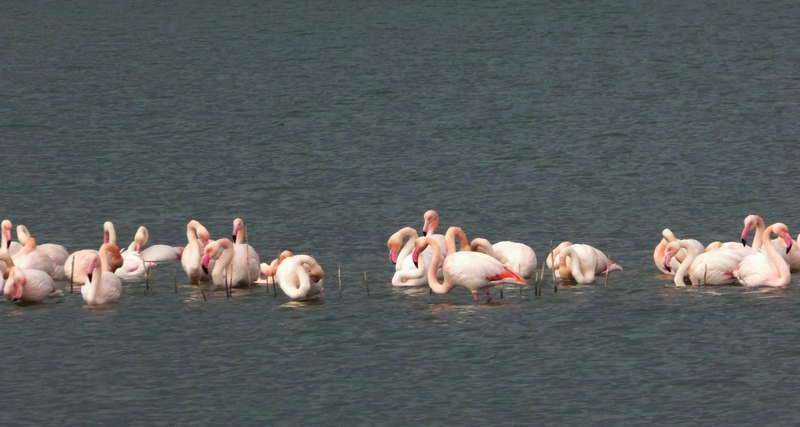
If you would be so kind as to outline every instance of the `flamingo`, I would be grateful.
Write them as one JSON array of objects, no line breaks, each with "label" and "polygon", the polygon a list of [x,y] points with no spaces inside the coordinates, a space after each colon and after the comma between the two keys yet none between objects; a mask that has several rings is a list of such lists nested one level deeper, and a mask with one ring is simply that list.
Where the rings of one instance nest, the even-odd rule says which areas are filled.
[{"label": "flamingo", "polygon": [[51,276],[41,270],[31,269],[24,269],[18,265],[15,265],[6,272],[6,277],[3,289],[3,293],[7,300],[39,303],[49,296],[62,296],[64,293],[57,289]]},{"label": "flamingo", "polygon": [[11,221],[5,218],[0,224],[1,228],[1,236],[2,246],[1,244],[0,249],[6,249],[10,255],[12,255],[19,251],[22,247],[21,243],[12,241],[12,231],[13,225]]},{"label": "flamingo", "polygon": [[[64,269],[65,277],[70,279],[74,284],[84,284],[88,279],[87,270],[90,262],[98,251],[94,249],[83,249],[71,253],[67,258],[64,264]],[[110,221],[106,221],[103,225],[103,244],[109,243],[108,250],[111,255],[111,259],[109,267],[110,271],[114,271],[123,265],[123,260],[122,256],[116,242],[116,233],[114,224]]]},{"label": "flamingo", "polygon": [[110,271],[110,264],[109,260],[112,255],[110,243],[104,243],[87,266],[87,280],[81,289],[81,293],[84,300],[89,306],[95,306],[110,303],[118,302],[123,290],[121,279]]},{"label": "flamingo", "polygon": [[609,259],[603,252],[589,245],[583,244],[574,244],[561,249],[560,256],[559,270],[561,279],[565,281],[565,277],[571,276],[577,283],[582,284],[593,283],[595,275],[617,270],[622,271],[622,267],[614,261]]},{"label": "flamingo", "polygon": [[[198,221],[193,219],[188,222],[186,227],[187,245],[185,246],[181,256],[181,261],[182,267],[189,279],[190,283],[197,285],[201,282],[207,282],[210,278],[207,272],[201,267],[201,260],[203,256],[203,251],[210,238],[208,230]],[[213,269],[214,260],[211,260],[208,267]]]},{"label": "flamingo", "polygon": [[42,271],[49,275],[51,278],[54,277],[54,269],[52,261],[44,252],[38,250],[35,238],[29,237],[22,249],[13,255],[11,257],[15,264],[19,266],[25,270],[29,270],[33,269]]},{"label": "flamingo", "polygon": [[[560,253],[564,248],[572,245],[572,242],[568,241],[564,241],[551,251],[546,258],[546,266],[554,271],[554,276],[561,279],[560,272],[558,268],[560,262]],[[567,278],[571,280],[571,277]]]},{"label": "flamingo", "polygon": [[[62,245],[47,243],[45,244],[37,244],[37,250],[45,254],[50,259],[53,272],[52,277],[56,280],[62,280],[66,278],[64,271],[64,264],[69,254],[66,248]],[[31,236],[29,231],[26,226],[19,224],[16,228],[18,239],[21,244],[25,245]]]},{"label": "flamingo", "polygon": [[737,282],[733,273],[743,256],[734,250],[722,248],[698,253],[695,245],[685,240],[676,240],[668,244],[666,249],[663,264],[666,269],[673,269],[672,257],[683,249],[686,255],[683,261],[678,263],[678,267],[674,273],[673,281],[676,287],[685,287],[685,277],[688,271],[691,284],[695,286],[702,285],[721,285],[732,284]]},{"label": "flamingo", "polygon": [[441,294],[448,293],[456,286],[463,286],[472,292],[474,302],[479,303],[478,292],[485,291],[489,302],[493,296],[488,288],[504,282],[509,282],[521,285],[527,284],[524,279],[506,267],[499,261],[483,253],[467,251],[461,251],[450,254],[445,258],[442,269],[444,277],[443,283],[438,281],[437,273],[441,251],[436,240],[428,236],[417,237],[411,259],[417,261],[421,252],[427,247],[431,247],[433,251],[433,257],[427,273],[428,283],[433,292]]},{"label": "flamingo", "polygon": [[277,267],[275,279],[284,293],[292,299],[305,299],[313,297],[321,293],[323,290],[322,284],[324,276],[324,270],[314,258],[308,255],[295,255],[284,258]]},{"label": "flamingo", "polygon": [[246,229],[244,222],[241,218],[235,218],[233,222],[232,239],[236,250],[244,250],[246,247],[247,253],[249,258],[255,261],[256,265],[260,265],[260,258],[258,254],[252,246],[246,243],[245,239]]},{"label": "flamingo", "polygon": [[522,277],[528,279],[534,275],[537,265],[537,259],[534,250],[529,246],[522,243],[507,241],[502,241],[491,244],[486,238],[474,238],[470,244],[471,250],[485,253],[501,261],[507,267]]},{"label": "flamingo", "polygon": [[224,238],[209,242],[203,250],[204,255],[201,260],[201,264],[203,271],[208,272],[211,260],[215,259],[216,263],[211,269],[212,284],[219,286],[227,286],[248,285],[254,282],[258,278],[260,265],[259,261],[248,256],[243,247],[235,245],[230,239]]},{"label": "flamingo", "polygon": [[[658,245],[655,248],[653,254],[653,260],[658,269],[664,274],[673,275],[675,271],[679,268],[679,264],[684,261],[684,259],[688,251],[682,247],[678,252],[671,257],[672,264],[669,269],[664,266],[664,259],[666,247],[672,242],[678,240],[674,233],[668,228],[662,229],[662,238]],[[684,240],[695,249],[697,253],[703,252],[705,248],[700,242],[695,239],[681,239]]]},{"label": "flamingo", "polygon": [[258,278],[255,283],[262,284],[270,284],[275,283],[274,279],[279,265],[284,259],[290,257],[294,255],[291,251],[285,250],[280,253],[278,257],[274,259],[268,264],[264,262],[260,263],[259,274]]},{"label": "flamingo", "polygon": [[122,252],[123,263],[121,267],[112,272],[117,276],[125,280],[131,280],[143,277],[146,272],[146,266],[140,253],[141,249],[147,240],[148,233],[146,227],[140,226],[135,234],[133,241],[129,245],[126,250]]},{"label": "flamingo", "polygon": [[427,279],[425,275],[428,265],[430,264],[433,252],[430,248],[425,250],[420,258],[419,265],[414,265],[410,255],[414,247],[414,241],[418,236],[416,230],[410,227],[404,227],[393,234],[387,241],[387,247],[389,251],[389,258],[391,262],[395,264],[395,272],[391,280],[392,286],[407,287],[423,286],[427,284]]},{"label": "flamingo", "polygon": [[[784,258],[773,244],[764,245],[766,250],[753,253],[743,258],[734,274],[743,286],[762,286],[783,287],[789,285],[791,280],[789,266]],[[762,242],[769,241],[773,233],[784,240],[787,254],[791,249],[793,242],[788,231],[788,227],[782,223],[774,223],[765,229],[760,237]]]},{"label": "flamingo", "polygon": [[[149,230],[143,225],[138,228],[133,241],[127,250],[130,251],[137,251],[147,267],[151,267],[161,262],[180,260],[184,248],[180,246],[173,246],[162,244],[156,244],[145,247],[149,240]],[[138,246],[134,245],[138,243]],[[137,237],[139,237],[138,242]]]},{"label": "flamingo", "polygon": [[[744,221],[744,225],[742,233],[742,244],[746,246],[746,239],[750,232],[755,226],[755,233],[752,248],[752,252],[760,250],[763,244],[762,236],[765,229],[765,224],[762,217],[755,214],[747,216]],[[783,239],[780,237],[770,241],[771,243],[788,264],[791,271],[795,271],[800,270],[800,247],[794,245],[787,247]]]}]

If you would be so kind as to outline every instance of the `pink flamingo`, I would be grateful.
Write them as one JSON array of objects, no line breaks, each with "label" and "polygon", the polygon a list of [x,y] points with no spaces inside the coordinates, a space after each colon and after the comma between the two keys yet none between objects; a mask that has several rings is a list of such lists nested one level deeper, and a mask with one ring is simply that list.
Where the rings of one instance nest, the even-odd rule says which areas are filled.
[{"label": "pink flamingo", "polygon": [[2,276],[0,276],[0,285],[6,298],[11,301],[34,302],[42,302],[47,296],[60,296],[64,294],[56,288],[53,279],[49,275],[42,271],[33,269],[29,270],[25,270],[15,264],[6,251],[0,251],[0,265],[2,265]]},{"label": "pink flamingo", "polygon": [[[773,244],[764,245],[766,250],[753,253],[743,258],[734,274],[743,286],[766,286],[781,287],[789,285],[791,279],[789,265]],[[782,223],[774,223],[764,230],[761,237],[762,242],[769,242],[773,233],[784,240],[787,252],[789,252],[793,244],[786,225]]]},{"label": "pink flamingo", "polygon": [[[564,241],[555,248],[553,248],[546,258],[546,266],[550,269],[554,271],[554,276],[561,279],[561,272],[559,271],[560,259],[560,253],[564,248],[574,244],[569,241]],[[564,280],[570,280],[572,279],[571,275]]]},{"label": "pink flamingo", "polygon": [[260,264],[260,258],[258,254],[252,246],[246,243],[246,228],[244,222],[241,218],[235,218],[233,222],[232,240],[237,251],[247,250],[248,257],[256,261],[256,265]]},{"label": "pink flamingo", "polygon": [[52,278],[54,275],[54,269],[52,261],[44,252],[38,250],[35,238],[30,237],[20,251],[16,253],[11,257],[15,264],[26,270],[31,270],[33,269],[43,271]]},{"label": "pink flamingo", "polygon": [[[653,254],[653,259],[655,264],[660,271],[665,274],[672,275],[678,269],[679,265],[684,259],[687,253],[687,249],[681,247],[678,253],[674,254],[671,258],[672,264],[668,270],[664,264],[665,251],[669,243],[678,240],[674,234],[669,228],[662,229],[662,238],[658,245],[655,248]],[[694,239],[683,239],[696,250],[696,253],[703,252],[705,248],[700,242]]]},{"label": "pink flamingo", "polygon": [[423,218],[424,221],[422,230],[424,236],[430,236],[436,241],[440,248],[443,257],[447,255],[444,236],[440,234],[436,234],[435,231],[439,224],[439,214],[434,210],[429,210],[424,213]]},{"label": "pink flamingo", "polygon": [[736,282],[733,272],[743,257],[733,250],[723,248],[710,251],[704,251],[698,254],[697,249],[694,245],[684,240],[675,240],[668,245],[663,262],[664,268],[673,268],[672,257],[682,249],[686,251],[686,255],[683,261],[678,263],[678,267],[674,273],[673,280],[676,286],[681,287],[685,286],[685,277],[688,271],[690,281],[694,286],[703,285],[719,285],[732,284]]},{"label": "pink flamingo", "polygon": [[[222,238],[207,244],[203,251],[204,254],[201,260],[201,268],[207,273],[211,267],[211,276],[213,284],[219,286],[226,286],[233,287],[239,285],[248,285],[254,283],[258,277],[259,273],[260,264],[258,260],[248,256],[248,254],[242,246],[237,247],[230,239]],[[216,260],[215,266],[210,267],[210,263],[212,259]]]},{"label": "pink flamingo", "polygon": [[529,246],[522,243],[507,241],[502,241],[491,244],[487,239],[481,238],[474,238],[470,244],[471,250],[485,253],[499,260],[507,267],[522,277],[528,279],[534,275],[537,267],[537,259],[534,250]]},{"label": "pink flamingo", "polygon": [[87,282],[82,286],[81,291],[82,296],[87,305],[94,306],[117,302],[122,294],[123,288],[120,278],[110,271],[111,244],[107,243],[102,245],[98,252],[94,256],[87,268]]},{"label": "pink flamingo", "polygon": [[560,259],[559,270],[561,279],[565,281],[565,277],[570,276],[579,284],[593,283],[596,274],[606,273],[617,270],[622,271],[622,267],[614,261],[609,259],[603,252],[589,245],[583,244],[573,244],[562,249],[559,255]]},{"label": "pink flamingo", "polygon": [[[207,282],[211,278],[201,264],[204,248],[208,244],[210,237],[208,230],[198,221],[193,219],[188,222],[186,227],[187,245],[185,246],[181,256],[181,262],[182,266],[191,284],[198,285],[202,282]],[[214,259],[210,260],[208,268],[213,269]]]},{"label": "pink flamingo", "polygon": [[292,299],[300,300],[314,297],[323,292],[323,286],[324,270],[314,258],[308,255],[294,255],[282,259],[277,267],[276,272],[275,279],[285,294]]},{"label": "pink flamingo", "polygon": [[[37,251],[41,252],[47,256],[51,262],[54,280],[62,280],[66,278],[63,270],[65,262],[69,254],[66,248],[62,245],[49,243],[37,244]],[[16,227],[18,239],[22,246],[26,244],[31,235],[26,226],[21,224]]]},{"label": "pink flamingo", "polygon": [[439,265],[440,251],[438,244],[433,238],[425,236],[418,238],[415,242],[415,248],[412,254],[412,260],[416,260],[426,247],[431,247],[434,253],[428,271],[428,283],[433,292],[441,294],[448,293],[456,286],[463,286],[472,292],[474,302],[479,303],[478,291],[485,291],[489,301],[491,301],[492,295],[488,288],[504,282],[509,282],[521,285],[527,284],[524,279],[506,267],[496,259],[483,253],[467,251],[460,251],[449,255],[444,259],[443,268],[444,281],[440,283],[436,274]]},{"label": "pink flamingo", "polygon": [[[72,280],[73,283],[81,285],[88,280],[87,270],[90,262],[98,251],[94,249],[83,249],[70,254],[64,263],[64,272],[66,278]],[[116,242],[116,233],[114,224],[110,221],[106,221],[103,225],[103,244],[110,243],[108,250],[111,254],[110,271],[114,271],[123,265],[123,260],[122,256]],[[75,268],[73,269],[73,263]]]}]

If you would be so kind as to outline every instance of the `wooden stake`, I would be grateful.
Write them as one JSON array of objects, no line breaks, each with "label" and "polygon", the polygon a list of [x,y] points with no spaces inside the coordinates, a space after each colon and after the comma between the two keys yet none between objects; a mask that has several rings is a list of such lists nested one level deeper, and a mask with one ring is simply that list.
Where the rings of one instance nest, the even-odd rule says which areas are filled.
[{"label": "wooden stake", "polygon": [[338,279],[338,294],[340,299],[342,296],[342,287],[341,272],[341,268],[340,263],[337,263]]},{"label": "wooden stake", "polygon": [[364,271],[364,283],[366,290],[368,298],[370,296],[369,285],[368,287],[367,277],[367,273],[368,272]]},{"label": "wooden stake", "polygon": [[247,228],[245,224],[243,224],[244,237],[245,249],[246,256],[245,258],[246,262],[245,267],[247,269],[248,287],[249,290],[252,290],[252,283],[251,276],[249,268],[249,246],[248,241]]},{"label": "wooden stake", "polygon": [[176,294],[178,293],[177,280],[177,267],[174,267],[173,272],[174,291],[175,295]]},{"label": "wooden stake", "polygon": [[73,291],[74,278],[75,266],[75,257],[73,254],[72,262],[72,266],[70,278],[70,292],[72,295]]}]

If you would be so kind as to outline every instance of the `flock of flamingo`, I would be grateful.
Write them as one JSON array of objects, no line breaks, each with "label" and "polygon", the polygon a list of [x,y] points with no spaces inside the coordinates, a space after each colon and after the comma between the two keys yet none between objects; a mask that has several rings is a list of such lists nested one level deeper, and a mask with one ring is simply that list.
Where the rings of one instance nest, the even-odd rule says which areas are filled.
[{"label": "flock of flamingo", "polygon": [[[183,247],[158,244],[146,247],[150,234],[145,226],[140,226],[129,246],[121,251],[117,245],[114,224],[108,220],[103,226],[103,243],[97,248],[84,249],[69,253],[64,246],[50,243],[38,244],[25,225],[16,225],[17,241],[12,240],[12,221],[2,220],[2,244],[0,251],[0,286],[9,301],[41,302],[47,297],[64,295],[55,282],[64,281],[81,286],[81,295],[88,306],[116,303],[123,293],[122,281],[139,280],[147,274],[148,269],[159,263],[178,260],[192,285],[213,284],[227,289],[255,284],[277,284],[290,299],[301,300],[320,296],[325,271],[313,257],[286,250],[269,263],[262,263],[258,254],[247,242],[243,219],[237,217],[233,222],[232,237],[211,240],[209,231],[197,220],[188,221],[186,228],[186,243]],[[423,214],[422,237],[411,227],[403,227],[388,238],[387,244],[390,260],[396,268],[390,284],[397,287],[428,287],[435,293],[447,293],[458,286],[468,289],[478,304],[480,292],[485,292],[488,302],[492,299],[491,287],[503,284],[525,285],[536,274],[537,258],[534,249],[521,242],[503,241],[492,243],[482,237],[468,240],[462,228],[451,225],[444,235],[435,233],[440,219],[436,211],[429,210]],[[785,224],[775,223],[767,227],[759,215],[750,215],[745,218],[740,242],[715,242],[705,247],[695,239],[678,239],[668,228],[662,231],[663,238],[655,247],[653,257],[655,265],[662,273],[672,276],[675,286],[686,286],[686,279],[693,285],[787,286],[790,282],[790,271],[800,269],[800,245],[795,245]],[[548,253],[545,263],[557,279],[585,284],[592,283],[597,277],[623,268],[601,251],[591,245],[562,242]],[[756,231],[752,246],[745,245],[752,229]]]}]

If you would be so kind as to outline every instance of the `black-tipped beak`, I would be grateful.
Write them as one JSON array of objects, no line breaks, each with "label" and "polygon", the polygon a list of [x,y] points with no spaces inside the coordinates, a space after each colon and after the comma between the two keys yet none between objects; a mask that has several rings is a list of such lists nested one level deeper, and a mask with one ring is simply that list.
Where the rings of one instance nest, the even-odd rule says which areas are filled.
[{"label": "black-tipped beak", "polygon": [[240,243],[236,241],[236,236],[237,235],[233,234],[231,240],[235,243]]},{"label": "black-tipped beak", "polygon": [[413,262],[415,267],[417,268],[419,267],[418,262],[419,261],[415,261]]},{"label": "black-tipped beak", "polygon": [[427,231],[423,231],[423,236],[427,236],[428,234],[428,232]]},{"label": "black-tipped beak", "polygon": [[665,263],[665,268],[667,272],[671,272],[671,267],[670,265],[666,265]]},{"label": "black-tipped beak", "polygon": [[205,274],[209,274],[208,268],[204,265],[201,265],[202,269],[203,270]]},{"label": "black-tipped beak", "polygon": [[746,239],[741,239],[741,241],[744,247],[745,245],[746,247]]},{"label": "black-tipped beak", "polygon": [[786,249],[786,254],[789,254],[790,250],[792,246],[791,243]]},{"label": "black-tipped beak", "polygon": [[90,283],[92,281],[93,273],[89,272],[91,273],[88,273],[87,276]]}]

